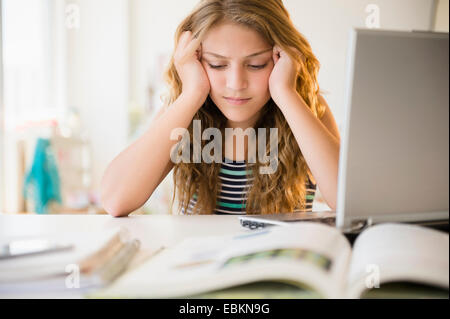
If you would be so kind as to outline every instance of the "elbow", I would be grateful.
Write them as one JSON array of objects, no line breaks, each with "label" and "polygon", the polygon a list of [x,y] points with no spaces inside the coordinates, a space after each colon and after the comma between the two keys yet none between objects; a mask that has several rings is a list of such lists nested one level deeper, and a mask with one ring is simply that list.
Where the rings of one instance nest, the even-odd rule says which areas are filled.
[{"label": "elbow", "polygon": [[327,201],[327,204],[332,211],[336,211],[336,199],[331,200],[333,201]]},{"label": "elbow", "polygon": [[334,185],[334,187],[331,192],[325,199],[327,203],[327,204],[332,211],[336,211],[337,205],[337,191],[338,185],[337,178],[336,176],[336,181]]},{"label": "elbow", "polygon": [[123,209],[119,202],[109,197],[105,197],[102,193],[100,201],[103,208],[108,214],[114,217],[125,217],[130,213]]},{"label": "elbow", "polygon": [[327,205],[331,210],[332,211],[336,211],[336,195],[334,198],[330,198],[325,196],[322,198],[326,201],[325,202]]},{"label": "elbow", "polygon": [[118,206],[116,205],[110,204],[106,202],[102,202],[103,209],[110,215],[114,217],[124,217],[128,216],[128,213],[126,212]]},{"label": "elbow", "polygon": [[100,203],[103,209],[110,215],[114,217],[121,217],[128,216],[129,212],[126,212],[123,207],[123,203],[119,200],[119,196],[117,196],[117,191],[111,189],[110,184],[105,183],[104,176],[101,183],[100,198]]},{"label": "elbow", "polygon": [[114,208],[104,207],[105,211],[110,215],[114,217],[127,217],[129,213],[119,209]]}]

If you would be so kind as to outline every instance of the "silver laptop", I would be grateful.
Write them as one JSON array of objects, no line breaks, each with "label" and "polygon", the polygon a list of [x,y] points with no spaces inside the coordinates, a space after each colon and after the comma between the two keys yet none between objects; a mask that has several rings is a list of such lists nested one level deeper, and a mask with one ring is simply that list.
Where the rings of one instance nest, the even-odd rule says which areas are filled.
[{"label": "silver laptop", "polygon": [[444,222],[448,224],[449,210],[449,33],[388,31],[378,30],[354,29],[351,33],[348,53],[345,107],[346,112],[345,125],[342,135],[339,168],[337,208],[336,212],[298,213],[251,216],[240,217],[243,226],[259,226],[267,224],[282,224],[287,221],[314,220],[337,226],[344,232],[356,232],[368,225],[384,222],[403,222],[429,224]]}]

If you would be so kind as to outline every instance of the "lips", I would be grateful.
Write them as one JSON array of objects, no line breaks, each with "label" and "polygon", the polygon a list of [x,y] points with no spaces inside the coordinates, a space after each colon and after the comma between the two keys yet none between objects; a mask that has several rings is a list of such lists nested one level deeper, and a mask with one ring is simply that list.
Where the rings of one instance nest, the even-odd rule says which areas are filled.
[{"label": "lips", "polygon": [[244,104],[250,100],[252,98],[236,98],[228,97],[224,97],[230,104],[239,105]]}]

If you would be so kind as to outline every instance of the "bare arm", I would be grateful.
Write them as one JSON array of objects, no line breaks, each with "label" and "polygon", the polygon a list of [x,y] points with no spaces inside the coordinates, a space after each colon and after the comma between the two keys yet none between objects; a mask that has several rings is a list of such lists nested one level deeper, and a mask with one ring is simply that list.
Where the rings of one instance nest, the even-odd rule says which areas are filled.
[{"label": "bare arm", "polygon": [[159,184],[173,167],[170,156],[171,149],[179,141],[170,139],[172,131],[177,128],[187,128],[192,121],[195,114],[205,101],[210,91],[209,79],[200,61],[201,57],[200,50],[201,39],[194,37],[191,31],[186,31],[181,35],[174,54],[174,65],[182,83],[182,92],[175,102],[155,118],[150,127],[141,137],[118,155],[108,166],[101,181],[101,201],[103,206],[108,213],[117,217],[127,215],[144,204]]},{"label": "bare arm", "polygon": [[176,101],[154,119],[149,129],[137,140],[122,152],[110,163],[105,172],[101,184],[101,202],[106,211],[110,214],[117,217],[127,215],[144,204],[159,184],[173,167],[170,157],[170,150],[178,141],[169,139],[173,128],[187,128],[191,122],[196,112],[204,101],[181,94]]},{"label": "bare arm", "polygon": [[323,97],[323,96],[319,94],[319,99],[321,103],[325,106],[326,110],[321,119],[320,118],[321,121],[332,135],[340,142],[340,135],[338,127],[333,115],[326,101]]},{"label": "bare arm", "polygon": [[[297,90],[298,77],[302,67],[302,64],[293,59],[286,51],[276,44],[273,48],[273,53],[274,67],[269,79],[269,87],[271,96],[282,112],[289,125],[307,164],[317,183],[328,205],[334,210],[336,207],[338,168],[340,145],[340,136],[333,116],[324,98],[319,95],[319,100],[326,106],[326,111],[321,119],[316,118]],[[295,48],[291,47],[302,59],[305,63],[305,58],[301,52]]]},{"label": "bare arm", "polygon": [[284,106],[281,109],[287,120],[309,167],[327,203],[333,211],[336,207],[338,168],[340,145],[340,138],[336,123],[325,100],[320,96],[321,101],[326,107],[326,111],[321,120],[318,120],[309,109],[300,95],[296,94],[287,95],[280,105]]}]

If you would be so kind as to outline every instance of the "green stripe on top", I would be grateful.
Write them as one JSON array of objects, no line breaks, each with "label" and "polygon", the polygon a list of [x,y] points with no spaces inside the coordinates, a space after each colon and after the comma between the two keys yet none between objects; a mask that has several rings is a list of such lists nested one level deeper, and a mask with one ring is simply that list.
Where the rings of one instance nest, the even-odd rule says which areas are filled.
[{"label": "green stripe on top", "polygon": [[306,195],[306,198],[307,200],[312,199],[313,200],[314,199],[314,195]]},{"label": "green stripe on top", "polygon": [[217,201],[217,205],[222,206],[220,207],[237,208],[245,208],[246,206],[246,204],[244,203],[240,204],[226,203],[219,201]]},{"label": "green stripe on top", "polygon": [[230,175],[239,176],[249,175],[252,174],[252,170],[249,170],[235,171],[222,168],[220,168],[220,172],[223,173]]}]

